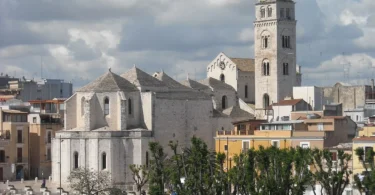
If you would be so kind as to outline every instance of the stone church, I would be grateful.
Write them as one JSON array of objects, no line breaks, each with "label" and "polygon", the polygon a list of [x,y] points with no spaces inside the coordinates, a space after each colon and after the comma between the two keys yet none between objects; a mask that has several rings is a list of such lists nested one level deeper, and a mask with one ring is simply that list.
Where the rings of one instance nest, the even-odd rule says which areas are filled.
[{"label": "stone church", "polygon": [[262,118],[265,110],[272,102],[277,102],[292,95],[292,87],[301,84],[301,75],[296,69],[296,21],[294,17],[294,2],[290,0],[261,0],[256,6],[256,19],[254,23],[255,35],[255,59],[229,57],[221,52],[207,67],[207,78],[201,81],[196,81],[188,78],[181,82],[176,81],[164,72],[158,72],[150,75],[135,67],[120,76],[110,71],[78,90],[65,103],[65,129],[57,133],[52,145],[53,149],[52,164],[52,177],[54,182],[65,181],[73,169],[80,167],[86,167],[96,171],[105,170],[110,173],[113,184],[124,185],[133,183],[128,166],[132,164],[147,164],[150,158],[147,145],[151,141],[157,141],[168,151],[168,144],[170,140],[178,141],[181,147],[187,146],[192,136],[200,137],[207,143],[209,147],[214,148],[213,138],[217,130],[232,129],[232,121]]},{"label": "stone church", "polygon": [[53,154],[52,159],[53,163],[52,177],[57,183],[61,177],[64,182],[72,170],[79,167],[87,167],[96,171],[105,170],[110,172],[113,184],[121,185],[132,182],[131,175],[128,168],[130,164],[147,164],[149,159],[148,146],[149,141],[157,141],[168,151],[168,144],[170,140],[178,141],[181,147],[187,146],[190,142],[191,137],[196,136],[202,138],[210,148],[214,148],[213,138],[217,130],[232,129],[232,120],[241,120],[252,119],[253,115],[239,107],[237,93],[233,87],[214,78],[209,78],[199,81],[188,79],[180,83],[173,79],[164,72],[158,72],[150,75],[135,67],[120,76],[109,71],[89,84],[77,90],[75,94],[66,101],[65,129],[57,133],[53,143]]}]

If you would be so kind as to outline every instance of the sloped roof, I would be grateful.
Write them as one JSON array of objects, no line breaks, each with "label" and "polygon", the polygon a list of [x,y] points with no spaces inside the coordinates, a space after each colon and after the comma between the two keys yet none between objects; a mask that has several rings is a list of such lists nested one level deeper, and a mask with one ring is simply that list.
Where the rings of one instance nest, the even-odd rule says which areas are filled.
[{"label": "sloped roof", "polygon": [[166,85],[162,82],[143,71],[134,66],[133,68],[132,68],[120,76],[126,79],[138,87],[146,86],[153,87],[166,87]]},{"label": "sloped roof", "polygon": [[125,91],[136,91],[137,89],[135,86],[125,79],[118,75],[113,73],[109,70],[108,72],[98,78],[90,83],[81,88],[76,91],[79,92],[106,92]]},{"label": "sloped roof", "polygon": [[214,78],[208,77],[210,78],[203,79],[205,80],[199,81],[199,82],[204,85],[209,86],[215,89],[221,89],[234,90],[235,92],[235,89],[231,86],[221,81]]},{"label": "sloped roof", "polygon": [[304,99],[292,99],[290,100],[282,100],[277,103],[274,103],[273,106],[284,106],[291,105],[295,105]]},{"label": "sloped roof", "polygon": [[176,81],[168,75],[163,71],[162,72],[158,72],[154,74],[154,78],[156,78],[164,83],[168,88],[175,89],[189,89],[189,88],[182,84]]},{"label": "sloped roof", "polygon": [[238,106],[233,106],[231,107],[230,107],[224,110],[223,111],[224,114],[229,116],[233,119],[238,119],[236,120],[240,119],[242,120],[245,119],[253,119],[254,117],[254,115],[243,110]]},{"label": "sloped roof", "polygon": [[192,80],[188,78],[188,79],[185,80],[181,82],[181,84],[187,87],[198,90],[204,90],[209,89],[209,87],[205,85],[194,80]]},{"label": "sloped roof", "polygon": [[230,58],[230,60],[234,62],[236,64],[237,68],[241,70],[241,71],[254,72],[255,70],[255,60],[250,58]]}]

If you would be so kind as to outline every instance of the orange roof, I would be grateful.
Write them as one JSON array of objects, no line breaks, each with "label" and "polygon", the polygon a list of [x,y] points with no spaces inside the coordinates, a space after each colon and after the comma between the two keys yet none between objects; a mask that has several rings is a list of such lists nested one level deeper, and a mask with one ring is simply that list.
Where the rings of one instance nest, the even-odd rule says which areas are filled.
[{"label": "orange roof", "polygon": [[291,105],[295,105],[304,99],[292,99],[290,100],[282,100],[277,103],[272,104],[275,106],[282,106]]},{"label": "orange roof", "polygon": [[14,99],[16,97],[13,95],[0,95],[0,101],[5,101],[10,99]]},{"label": "orange roof", "polygon": [[353,141],[375,141],[375,137],[366,137],[362,136],[364,137],[358,137],[353,139]]}]

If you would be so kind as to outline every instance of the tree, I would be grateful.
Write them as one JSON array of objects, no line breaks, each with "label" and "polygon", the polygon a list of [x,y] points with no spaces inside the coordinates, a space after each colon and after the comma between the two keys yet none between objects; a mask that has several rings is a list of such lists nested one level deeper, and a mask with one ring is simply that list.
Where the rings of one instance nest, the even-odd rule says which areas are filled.
[{"label": "tree", "polygon": [[362,163],[362,165],[365,170],[365,174],[362,180],[357,173],[354,177],[354,180],[358,188],[361,192],[372,193],[370,192],[374,193],[375,191],[375,173],[374,168],[375,170],[374,160],[374,156],[375,154],[372,148],[370,150],[366,150],[366,151],[362,148],[357,148],[355,151],[356,155],[361,163]]},{"label": "tree", "polygon": [[345,153],[341,150],[338,150],[337,160],[333,161],[331,152],[325,149],[325,150],[314,149],[312,152],[314,169],[313,176],[316,181],[321,184],[322,190],[324,190],[326,194],[335,195],[341,195],[344,191],[345,187],[349,184],[350,180],[350,176],[352,172],[349,168],[349,162],[351,159],[351,155]]},{"label": "tree", "polygon": [[133,165],[135,164],[129,166],[129,167],[132,173],[132,176],[135,183],[136,184],[138,193],[141,193],[142,189],[142,188],[148,181],[149,174],[148,171],[148,167],[147,169],[146,165]]},{"label": "tree", "polygon": [[162,147],[159,143],[155,142],[149,142],[149,147],[151,154],[150,168],[149,175],[149,182],[150,180],[149,191],[150,195],[161,195],[165,194],[164,191],[164,182],[166,181],[164,164],[165,164],[166,155],[164,152]]},{"label": "tree", "polygon": [[105,195],[107,191],[111,191],[110,177],[108,172],[104,171],[91,171],[90,169],[81,167],[72,171],[68,178],[68,180],[70,184],[70,188],[76,191],[90,195],[90,194]]}]

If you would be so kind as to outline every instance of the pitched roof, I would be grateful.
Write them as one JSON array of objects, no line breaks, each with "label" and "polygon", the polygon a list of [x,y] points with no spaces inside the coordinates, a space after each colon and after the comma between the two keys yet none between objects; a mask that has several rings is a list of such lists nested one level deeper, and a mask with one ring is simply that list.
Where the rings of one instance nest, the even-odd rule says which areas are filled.
[{"label": "pitched roof", "polygon": [[241,70],[241,71],[254,72],[255,70],[255,60],[250,58],[230,58],[230,60],[234,62],[236,64],[237,68]]},{"label": "pitched roof", "polygon": [[187,87],[198,90],[204,90],[209,89],[209,87],[205,85],[194,80],[192,80],[188,78],[188,79],[185,80],[181,82],[181,84]]},{"label": "pitched roof", "polygon": [[76,91],[79,92],[105,92],[124,91],[135,91],[137,90],[135,86],[125,79],[118,75],[113,73],[109,70],[108,72],[98,78],[90,83],[81,88]]},{"label": "pitched roof", "polygon": [[252,119],[254,118],[254,115],[243,110],[238,106],[233,106],[223,110],[223,112],[224,114],[229,116],[233,119],[239,120]]},{"label": "pitched roof", "polygon": [[277,103],[274,103],[273,106],[282,106],[291,105],[295,105],[304,99],[292,99],[290,100],[282,100]]},{"label": "pitched roof", "polygon": [[133,68],[132,68],[120,76],[126,79],[138,87],[146,86],[151,87],[165,87],[166,85],[162,82],[143,71],[134,66]]},{"label": "pitched roof", "polygon": [[208,77],[210,78],[207,78],[201,81],[199,81],[201,84],[211,87],[215,89],[221,89],[234,90],[235,92],[235,89],[231,86],[221,81],[214,78]]},{"label": "pitched roof", "polygon": [[154,74],[154,78],[156,78],[164,83],[168,88],[175,89],[189,89],[189,88],[182,84],[176,81],[168,75],[163,71],[162,72],[158,72]]}]

